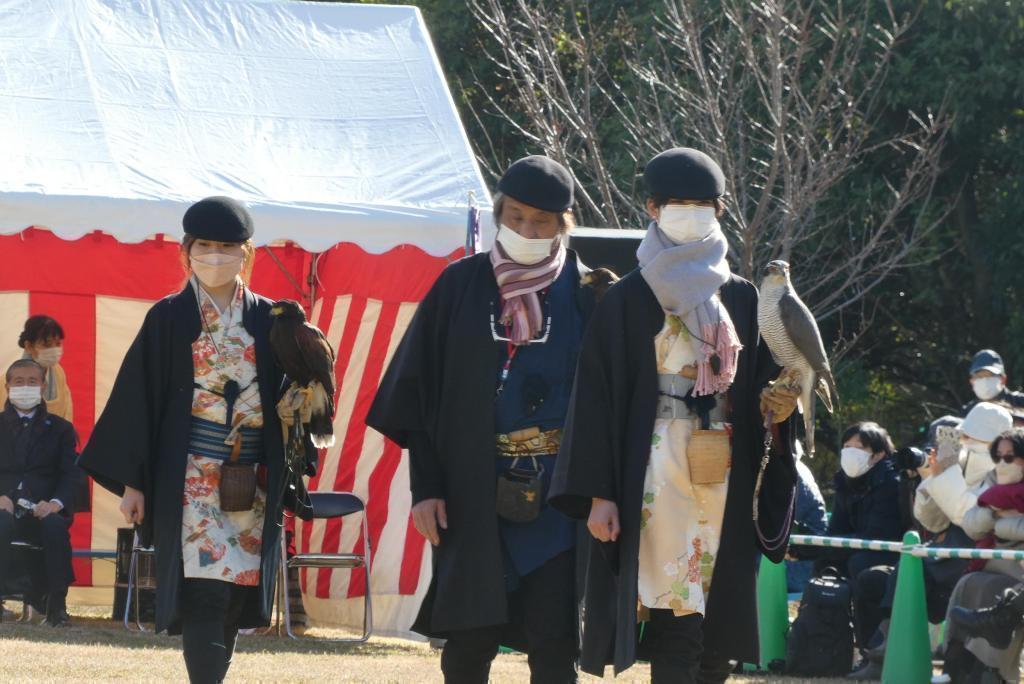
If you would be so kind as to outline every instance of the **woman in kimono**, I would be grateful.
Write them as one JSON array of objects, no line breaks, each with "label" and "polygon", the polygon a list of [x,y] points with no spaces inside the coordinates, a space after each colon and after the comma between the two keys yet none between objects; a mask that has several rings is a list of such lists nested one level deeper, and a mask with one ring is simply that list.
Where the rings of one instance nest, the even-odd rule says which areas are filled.
[{"label": "woman in kimono", "polygon": [[[613,286],[597,308],[584,340],[550,503],[570,516],[588,521],[589,541],[581,665],[584,670],[601,676],[607,663],[621,673],[641,655],[651,662],[653,682],[723,682],[730,671],[730,659],[758,662],[755,580],[759,549],[778,563],[784,555],[793,506],[796,475],[786,421],[795,406],[794,388],[781,383],[761,394],[779,371],[758,335],[756,287],[731,273],[726,258],[728,246],[717,220],[723,211],[724,177],[716,162],[699,151],[679,147],[656,156],[643,173],[651,195],[646,206],[653,220],[638,251],[640,267]],[[762,410],[774,416],[772,455],[763,469],[765,427]],[[638,621],[647,622],[638,644]]]},{"label": "woman in kimono", "polygon": [[543,504],[560,441],[580,342],[594,300],[587,269],[567,246],[567,233],[572,224],[573,179],[566,169],[547,157],[529,156],[512,164],[498,183],[493,206],[498,235],[492,249],[449,265],[423,300],[386,373],[366,423],[409,450],[414,524],[434,546],[435,568],[430,588],[413,629],[423,634],[447,639],[440,662],[446,682],[485,683],[500,644],[512,646],[527,653],[533,682],[576,682],[577,622],[574,573],[577,524]]},{"label": "woman in kimono", "polygon": [[[246,284],[254,258],[251,217],[242,205],[227,197],[211,197],[195,203],[184,215],[182,252],[189,278],[183,290],[156,303],[147,313],[143,326],[126,355],[107,404],[79,461],[99,483],[122,497],[121,510],[127,522],[138,525],[143,544],[155,545],[157,572],[156,629],[183,636],[184,659],[191,682],[220,682],[228,670],[238,630],[269,624],[278,564],[282,513],[283,442],[276,407],[283,379],[268,344],[271,302],[251,292]],[[221,509],[221,468],[235,447],[238,461],[258,470],[260,481],[250,499],[228,511]]]}]

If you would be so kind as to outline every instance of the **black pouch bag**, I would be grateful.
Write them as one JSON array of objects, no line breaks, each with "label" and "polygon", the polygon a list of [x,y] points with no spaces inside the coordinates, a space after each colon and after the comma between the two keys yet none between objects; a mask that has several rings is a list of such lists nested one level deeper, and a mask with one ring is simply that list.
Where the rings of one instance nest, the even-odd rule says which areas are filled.
[{"label": "black pouch bag", "polygon": [[511,522],[525,523],[533,521],[539,516],[543,500],[543,467],[532,456],[533,470],[518,467],[519,457],[514,460],[511,468],[499,474],[497,481],[496,503],[497,513],[500,517]]}]

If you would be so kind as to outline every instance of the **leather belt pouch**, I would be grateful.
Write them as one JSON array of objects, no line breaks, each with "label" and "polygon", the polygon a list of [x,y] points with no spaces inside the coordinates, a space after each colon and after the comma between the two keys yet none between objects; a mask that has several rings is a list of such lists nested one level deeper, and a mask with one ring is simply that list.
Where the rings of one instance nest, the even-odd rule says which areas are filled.
[{"label": "leather belt pouch", "polygon": [[497,513],[500,517],[511,522],[525,523],[533,521],[539,516],[542,503],[543,485],[542,479],[543,467],[533,458],[533,470],[517,467],[519,458],[513,462],[511,467],[499,474],[497,481],[496,503]]},{"label": "leather belt pouch", "polygon": [[728,430],[694,430],[687,446],[687,457],[691,482],[695,485],[704,485],[724,483],[731,463],[731,448]]}]

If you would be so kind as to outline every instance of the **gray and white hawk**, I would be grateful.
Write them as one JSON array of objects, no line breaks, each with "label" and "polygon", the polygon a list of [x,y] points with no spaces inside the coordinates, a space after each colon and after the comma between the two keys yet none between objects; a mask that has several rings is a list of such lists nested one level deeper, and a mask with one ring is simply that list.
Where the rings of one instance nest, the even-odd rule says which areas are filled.
[{"label": "gray and white hawk", "polygon": [[829,412],[833,412],[833,397],[838,403],[838,397],[833,376],[817,324],[811,312],[798,296],[791,283],[789,263],[777,259],[767,265],[765,278],[761,281],[758,308],[758,323],[761,335],[769,348],[776,363],[784,369],[780,377],[787,376],[800,387],[800,409],[803,416],[807,451],[812,457],[814,453],[814,418],[815,410],[814,393],[816,392]]}]

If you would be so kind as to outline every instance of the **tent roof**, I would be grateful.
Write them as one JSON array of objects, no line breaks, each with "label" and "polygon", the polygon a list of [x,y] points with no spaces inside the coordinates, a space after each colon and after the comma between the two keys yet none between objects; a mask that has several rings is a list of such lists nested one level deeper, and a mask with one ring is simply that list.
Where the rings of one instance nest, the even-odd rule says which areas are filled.
[{"label": "tent roof", "polygon": [[5,142],[0,174],[0,233],[13,233],[31,225],[45,226],[66,239],[101,229],[128,243],[158,233],[179,237],[181,216],[191,201],[219,193],[246,201],[255,217],[258,242],[290,239],[316,252],[339,242],[352,242],[373,253],[412,243],[437,256],[464,244],[468,192],[489,206],[489,195],[463,130],[420,13],[412,7],[262,0],[0,0],[0,116]]}]

